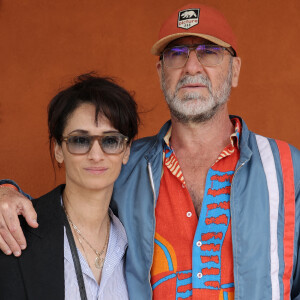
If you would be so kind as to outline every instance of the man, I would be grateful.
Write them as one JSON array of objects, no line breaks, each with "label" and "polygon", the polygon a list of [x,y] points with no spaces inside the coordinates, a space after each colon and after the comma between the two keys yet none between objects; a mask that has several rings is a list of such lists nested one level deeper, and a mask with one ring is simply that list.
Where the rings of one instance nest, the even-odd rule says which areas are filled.
[{"label": "man", "polygon": [[[127,255],[133,263],[126,265],[126,276],[129,293],[132,299],[152,299],[170,299],[300,299],[299,225],[300,219],[300,154],[298,150],[283,142],[265,138],[250,132],[242,119],[228,114],[227,104],[231,88],[237,86],[241,64],[233,32],[224,17],[214,9],[203,5],[191,4],[179,9],[168,18],[161,28],[158,40],[152,48],[152,53],[160,57],[157,69],[162,88],[171,113],[171,120],[165,124],[157,135],[136,141],[132,146],[130,159],[116,183],[111,206],[118,214],[126,229],[129,244]],[[20,252],[20,245],[25,246],[25,241],[19,230],[15,211],[24,215],[29,225],[36,226],[36,216],[29,202],[8,188],[3,188],[0,207],[1,249],[8,252],[8,244],[14,252]]]}]

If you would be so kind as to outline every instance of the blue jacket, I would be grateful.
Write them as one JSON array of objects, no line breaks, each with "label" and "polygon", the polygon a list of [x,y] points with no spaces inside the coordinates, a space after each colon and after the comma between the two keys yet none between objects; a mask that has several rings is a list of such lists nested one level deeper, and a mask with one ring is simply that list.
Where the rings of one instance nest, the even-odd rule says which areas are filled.
[{"label": "blue jacket", "polygon": [[[235,300],[284,300],[289,299],[300,300],[300,161],[300,151],[291,146],[287,146],[292,158],[294,177],[288,176],[294,189],[295,196],[287,203],[284,196],[283,174],[281,166],[279,149],[275,140],[259,137],[248,129],[242,120],[242,131],[240,139],[240,158],[237,165],[231,188],[231,216],[234,270]],[[158,135],[141,139],[134,142],[132,146],[129,162],[122,169],[120,176],[115,184],[111,207],[119,217],[125,227],[128,239],[128,248],[126,258],[126,277],[130,300],[147,300],[152,298],[152,291],[150,283],[150,271],[153,257],[155,226],[155,207],[159,191],[162,171],[163,147],[163,139],[171,124],[170,121],[163,126]],[[274,164],[267,177],[262,158],[268,160],[270,157]],[[287,211],[286,204],[292,204],[292,209],[295,215],[286,218]],[[291,275],[287,277],[285,270],[290,263],[291,269]],[[288,249],[291,253],[290,257],[286,257]],[[285,239],[289,240],[291,244],[285,244]],[[259,150],[259,144],[262,149],[262,154]],[[264,149],[270,150],[265,154]],[[260,139],[265,143],[258,143]]]},{"label": "blue jacket", "polygon": [[[300,151],[293,147],[287,145],[291,152],[294,175],[293,187],[295,195],[291,202],[295,217],[287,218],[285,208],[283,177],[278,147],[275,140],[261,137],[248,130],[242,119],[242,131],[240,139],[240,158],[237,165],[231,188],[231,213],[234,271],[235,293],[235,300],[289,299],[300,300],[300,241],[299,237],[300,221]],[[126,230],[128,238],[128,247],[126,259],[126,275],[130,298],[135,300],[151,299],[152,293],[150,282],[150,271],[153,257],[155,226],[155,207],[159,191],[162,171],[163,147],[163,139],[171,124],[169,120],[156,136],[143,138],[133,143],[129,162],[124,166],[115,186],[111,206],[118,215]],[[268,166],[264,169],[262,157],[273,160],[273,168],[267,177]],[[289,262],[291,266],[291,275],[287,279],[286,268]],[[288,263],[285,256],[290,248],[291,254]],[[263,141],[260,152],[258,147],[260,138]],[[286,238],[290,243],[285,245]],[[264,152],[265,148],[271,152]]]}]

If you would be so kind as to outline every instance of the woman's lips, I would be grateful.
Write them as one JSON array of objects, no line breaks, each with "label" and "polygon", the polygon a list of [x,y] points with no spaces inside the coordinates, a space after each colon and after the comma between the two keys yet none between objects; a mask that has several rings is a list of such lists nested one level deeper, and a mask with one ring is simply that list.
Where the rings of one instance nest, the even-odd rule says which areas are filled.
[{"label": "woman's lips", "polygon": [[102,167],[88,167],[83,169],[92,174],[98,174],[96,175],[100,174],[105,173],[103,172],[107,171],[108,168]]}]

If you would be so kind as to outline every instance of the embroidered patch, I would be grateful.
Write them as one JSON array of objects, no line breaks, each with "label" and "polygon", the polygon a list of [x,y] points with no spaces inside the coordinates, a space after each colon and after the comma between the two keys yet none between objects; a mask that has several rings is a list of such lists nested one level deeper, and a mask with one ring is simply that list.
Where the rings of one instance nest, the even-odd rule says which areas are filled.
[{"label": "embroidered patch", "polygon": [[200,9],[188,9],[186,10],[180,11],[178,15],[178,25],[177,23],[178,28],[188,29],[192,27],[197,25],[199,22]]}]

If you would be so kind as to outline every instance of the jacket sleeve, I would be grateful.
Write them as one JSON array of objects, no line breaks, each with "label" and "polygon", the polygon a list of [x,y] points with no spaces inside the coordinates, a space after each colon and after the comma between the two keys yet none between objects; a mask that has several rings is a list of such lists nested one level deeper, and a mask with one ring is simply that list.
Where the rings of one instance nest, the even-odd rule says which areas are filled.
[{"label": "jacket sleeve", "polygon": [[31,200],[34,199],[28,194],[27,194],[21,190],[21,189],[17,184],[17,183],[12,180],[8,179],[3,179],[1,180],[0,181],[0,185],[8,184],[12,185],[17,188],[17,189],[20,193],[26,197]]},{"label": "jacket sleeve", "polygon": [[19,258],[14,257],[13,255],[7,256],[0,251],[0,270],[1,268],[0,277],[0,300],[15,299],[22,300],[26,300],[27,298],[24,283],[20,269],[19,262]]},{"label": "jacket sleeve", "polygon": [[[291,292],[291,299],[294,300],[300,300],[300,180],[298,180],[298,182],[295,187],[295,202],[296,200],[295,207],[295,239],[296,249],[294,257],[294,267],[293,282]],[[299,165],[298,168],[295,172],[299,172]],[[298,166],[294,166],[294,168],[297,167]]]}]

